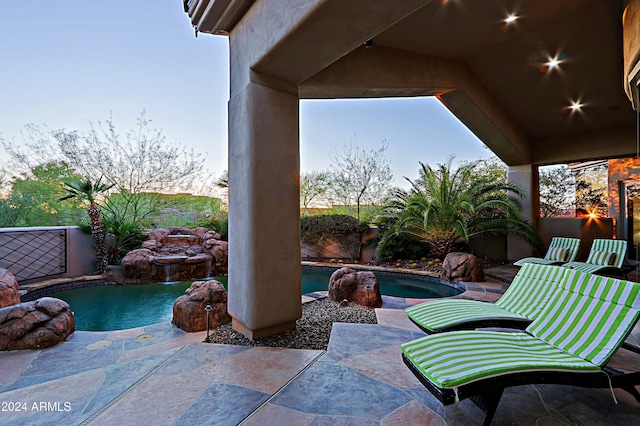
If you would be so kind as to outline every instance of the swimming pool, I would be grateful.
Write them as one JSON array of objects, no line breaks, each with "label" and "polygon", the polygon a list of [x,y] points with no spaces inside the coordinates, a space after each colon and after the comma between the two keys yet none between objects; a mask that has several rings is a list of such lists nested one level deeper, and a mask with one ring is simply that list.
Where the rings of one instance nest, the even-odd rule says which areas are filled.
[{"label": "swimming pool", "polygon": [[[124,329],[171,321],[173,302],[190,286],[191,282],[178,282],[137,285],[100,286],[60,291],[47,295],[67,301],[74,312],[77,330],[92,331],[103,331]],[[452,296],[461,293],[461,290],[442,283],[437,279],[429,277],[411,277],[405,274],[381,273],[375,272],[378,278],[382,295],[415,298],[432,298]],[[303,270],[302,293],[305,294],[327,290],[329,278],[334,269],[315,270]],[[217,277],[216,279],[227,286],[227,277]]]}]

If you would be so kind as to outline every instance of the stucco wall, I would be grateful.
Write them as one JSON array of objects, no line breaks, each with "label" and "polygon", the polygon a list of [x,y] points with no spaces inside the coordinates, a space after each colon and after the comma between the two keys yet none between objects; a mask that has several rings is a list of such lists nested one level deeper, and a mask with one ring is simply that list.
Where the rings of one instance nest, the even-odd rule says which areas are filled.
[{"label": "stucco wall", "polygon": [[[538,226],[545,248],[549,246],[551,239],[555,236],[580,238],[581,242],[579,252],[576,260],[586,260],[593,241],[595,238],[612,238],[614,231],[614,221],[610,218],[568,218],[540,218],[538,222]],[[544,253],[539,253],[539,255],[544,255]]]},{"label": "stucco wall", "polygon": [[31,282],[46,278],[68,278],[89,275],[95,271],[93,263],[95,252],[91,236],[72,226],[61,226],[59,227],[32,227],[0,228],[0,266],[12,272],[20,282]]}]

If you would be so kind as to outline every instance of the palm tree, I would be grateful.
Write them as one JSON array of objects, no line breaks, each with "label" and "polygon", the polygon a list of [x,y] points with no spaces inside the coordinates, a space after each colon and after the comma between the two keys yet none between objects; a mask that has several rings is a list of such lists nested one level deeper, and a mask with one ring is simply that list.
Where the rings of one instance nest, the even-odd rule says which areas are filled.
[{"label": "palm tree", "polygon": [[106,238],[103,222],[101,216],[101,211],[95,200],[96,195],[107,191],[114,186],[101,183],[102,177],[96,183],[92,183],[89,177],[83,179],[74,179],[64,183],[68,194],[60,199],[60,201],[70,199],[89,202],[88,214],[90,221],[92,238],[94,239],[96,250],[96,256],[95,263],[98,273],[103,273],[108,265],[108,256]]},{"label": "palm tree", "polygon": [[535,247],[541,243],[536,229],[520,215],[521,206],[519,200],[524,195],[519,188],[487,174],[477,173],[475,164],[465,164],[454,170],[451,165],[453,157],[446,164],[438,164],[436,170],[421,162],[420,177],[414,181],[407,179],[412,185],[409,191],[397,190],[393,195],[392,199],[382,211],[382,217],[394,221],[393,231],[384,234],[378,247],[378,253],[382,252],[387,244],[395,237],[402,234],[413,236],[429,244],[431,252],[434,256],[441,257],[467,243],[472,238],[512,235],[523,239]]}]

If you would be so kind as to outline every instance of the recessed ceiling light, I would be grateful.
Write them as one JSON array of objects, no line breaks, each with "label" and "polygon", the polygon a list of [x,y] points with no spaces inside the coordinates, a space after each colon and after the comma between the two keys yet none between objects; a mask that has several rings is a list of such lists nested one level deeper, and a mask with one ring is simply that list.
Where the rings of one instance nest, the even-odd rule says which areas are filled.
[{"label": "recessed ceiling light", "polygon": [[546,58],[548,59],[546,63],[545,64],[549,70],[554,69],[559,67],[559,65],[562,61],[559,57],[559,55],[554,56],[556,57],[550,57]]},{"label": "recessed ceiling light", "polygon": [[568,107],[571,112],[574,112],[581,111],[585,104],[580,101],[572,101],[569,107]]},{"label": "recessed ceiling light", "polygon": [[510,24],[514,22],[518,19],[518,15],[514,13],[512,13],[508,15],[507,16],[503,21],[507,24]]}]

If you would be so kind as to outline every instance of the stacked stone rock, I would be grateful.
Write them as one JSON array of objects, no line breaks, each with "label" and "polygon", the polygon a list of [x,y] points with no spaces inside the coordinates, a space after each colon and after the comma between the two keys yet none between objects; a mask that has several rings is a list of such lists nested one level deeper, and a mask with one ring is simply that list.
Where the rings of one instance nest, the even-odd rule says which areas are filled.
[{"label": "stacked stone rock", "polygon": [[367,271],[356,271],[347,267],[336,270],[330,277],[328,288],[328,299],[331,301],[341,302],[344,300],[358,304],[363,306],[376,308],[382,306],[382,298],[377,278],[373,272]]},{"label": "stacked stone rock", "polygon": [[74,317],[67,303],[59,299],[46,297],[30,302],[20,303],[18,282],[12,274],[5,269],[0,268],[0,351],[31,349],[40,349],[50,347],[62,342],[75,331]]},{"label": "stacked stone rock", "polygon": [[127,281],[142,282],[173,281],[199,279],[214,276],[226,275],[228,271],[228,243],[221,240],[220,234],[205,228],[194,229],[173,227],[168,229],[156,230],[150,233],[148,239],[142,244],[142,248],[127,253],[121,262],[124,279]]},{"label": "stacked stone rock", "polygon": [[176,299],[173,306],[173,316],[172,323],[186,332],[206,331],[207,313],[204,309],[208,306],[212,307],[208,313],[210,330],[218,327],[231,321],[231,317],[227,311],[227,293],[222,284],[214,280],[209,281],[195,281],[185,292],[185,294]]},{"label": "stacked stone rock", "polygon": [[483,260],[472,254],[460,252],[454,252],[447,254],[443,263],[443,269],[440,276],[440,279],[454,283],[462,282],[480,282],[485,280]]}]

